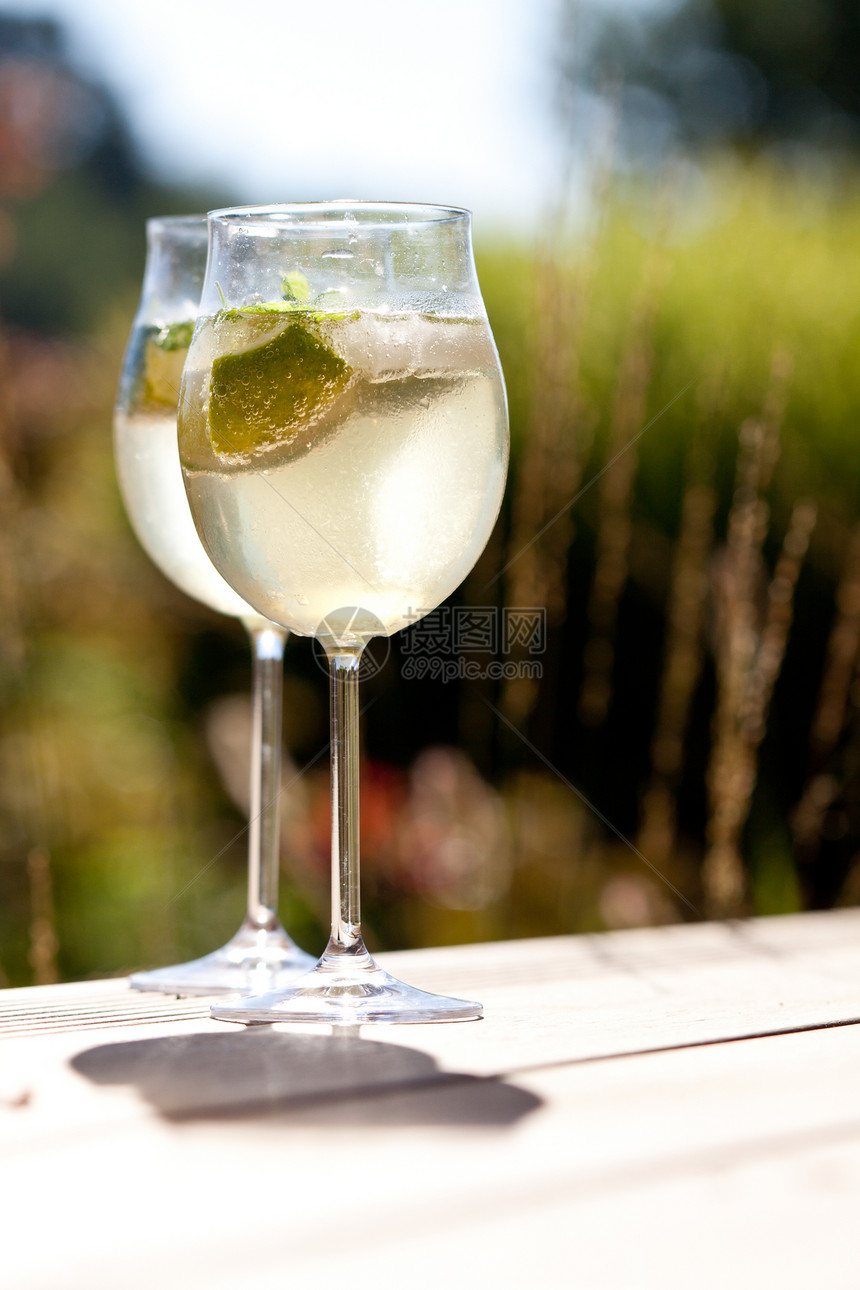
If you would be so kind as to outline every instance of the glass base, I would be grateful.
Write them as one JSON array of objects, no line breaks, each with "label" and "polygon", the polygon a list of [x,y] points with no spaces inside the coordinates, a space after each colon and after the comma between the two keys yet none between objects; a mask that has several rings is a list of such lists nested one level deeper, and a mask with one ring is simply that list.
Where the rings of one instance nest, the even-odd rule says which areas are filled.
[{"label": "glass base", "polygon": [[314,958],[297,947],[280,924],[264,930],[246,922],[224,947],[201,958],[179,965],[134,974],[128,980],[133,989],[183,996],[202,996],[233,993],[254,994],[269,990],[282,990],[300,978],[315,962]]},{"label": "glass base", "polygon": [[274,987],[253,996],[211,1005],[210,1013],[216,1019],[243,1023],[320,1022],[334,1025],[393,1024],[477,1020],[484,1014],[481,1004],[429,993],[409,986],[379,968],[368,953],[363,951],[357,954],[327,952],[315,967],[285,989]]}]

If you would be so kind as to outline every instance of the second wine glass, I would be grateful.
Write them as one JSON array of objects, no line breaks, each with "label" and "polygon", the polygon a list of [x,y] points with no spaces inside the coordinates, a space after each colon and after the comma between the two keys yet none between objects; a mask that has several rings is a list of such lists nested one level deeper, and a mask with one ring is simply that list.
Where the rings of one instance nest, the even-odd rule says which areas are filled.
[{"label": "second wine glass", "polygon": [[279,817],[283,654],[286,637],[284,628],[265,619],[238,596],[215,569],[197,537],[184,489],[178,455],[176,421],[180,380],[197,313],[206,260],[207,224],[204,215],[150,219],[147,223],[147,257],[142,295],[125,355],[114,421],[115,458],[122,495],[136,536],[160,570],[184,592],[215,611],[240,619],[248,631],[253,654],[252,745],[248,855],[248,895],[246,916],[236,935],[224,946],[198,960],[132,975],[131,984],[135,989],[190,995],[242,992],[285,985],[315,961],[293,943],[278,919]]}]

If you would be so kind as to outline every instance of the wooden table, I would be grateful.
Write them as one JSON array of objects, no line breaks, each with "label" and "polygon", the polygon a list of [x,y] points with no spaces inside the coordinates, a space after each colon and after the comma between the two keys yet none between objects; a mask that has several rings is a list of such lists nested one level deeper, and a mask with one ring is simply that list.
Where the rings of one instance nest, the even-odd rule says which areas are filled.
[{"label": "wooden table", "polygon": [[479,1023],[363,1028],[359,1036],[323,1028],[243,1027],[210,1021],[204,1002],[134,995],[121,980],[7,991],[0,995],[0,1285],[6,1290],[263,1290],[353,1283],[404,1290],[517,1287],[527,1290],[708,1290],[860,1287],[860,1007],[860,910],[734,923],[709,924],[386,955],[381,961],[414,984],[483,1000],[487,1018]]}]

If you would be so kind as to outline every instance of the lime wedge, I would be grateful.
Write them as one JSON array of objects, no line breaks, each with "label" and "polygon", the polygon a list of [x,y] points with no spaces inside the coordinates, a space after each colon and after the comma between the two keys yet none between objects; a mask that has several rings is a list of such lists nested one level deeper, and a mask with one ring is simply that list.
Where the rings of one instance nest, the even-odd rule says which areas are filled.
[{"label": "lime wedge", "polygon": [[257,453],[277,445],[286,447],[323,416],[348,386],[352,375],[351,367],[301,321],[292,322],[264,344],[214,359],[211,373],[208,415],[211,447],[219,458]]}]

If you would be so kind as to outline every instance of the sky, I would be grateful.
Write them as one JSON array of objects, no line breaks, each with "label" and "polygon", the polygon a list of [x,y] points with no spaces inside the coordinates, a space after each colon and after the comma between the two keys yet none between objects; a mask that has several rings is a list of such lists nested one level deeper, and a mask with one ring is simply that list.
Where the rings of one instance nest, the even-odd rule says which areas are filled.
[{"label": "sky", "polygon": [[343,196],[436,202],[470,207],[475,213],[475,227],[520,228],[532,225],[544,210],[559,169],[560,147],[552,112],[551,60],[559,0],[282,0],[8,0],[0,6],[6,12],[59,18],[67,28],[72,56],[79,69],[107,84],[118,96],[148,163],[165,178],[228,184],[238,202],[263,202]]}]

